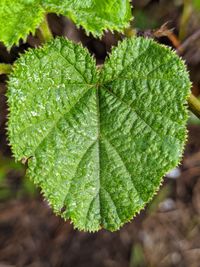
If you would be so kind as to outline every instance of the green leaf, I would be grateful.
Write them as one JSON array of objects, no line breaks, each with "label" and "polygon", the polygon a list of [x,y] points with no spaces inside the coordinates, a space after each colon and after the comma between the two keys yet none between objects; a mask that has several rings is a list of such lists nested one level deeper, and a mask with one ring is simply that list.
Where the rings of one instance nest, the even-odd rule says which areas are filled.
[{"label": "green leaf", "polygon": [[101,36],[104,30],[114,30],[121,31],[128,26],[131,18],[132,18],[129,0],[86,0],[83,5],[83,1],[69,0],[21,0],[13,2],[13,0],[0,0],[0,25],[4,25],[0,27],[0,40],[9,48],[18,43],[20,39],[25,40],[29,33],[34,33],[44,18],[44,14],[47,12],[52,12],[64,15],[68,17],[72,20],[79,26],[83,26],[88,34],[90,32],[95,36]]},{"label": "green leaf", "polygon": [[42,20],[44,16],[44,10],[39,4],[40,0],[21,0],[17,1],[9,0],[1,0],[0,3],[0,39],[9,49],[13,45],[18,43],[21,38],[24,40],[26,39],[29,33],[34,33],[36,28],[38,27]]},{"label": "green leaf", "polygon": [[89,0],[84,2],[81,0],[76,1],[72,0],[71,1],[67,0],[45,0],[44,4],[48,11],[53,12],[67,16],[79,26],[83,26],[87,33],[91,33],[95,36],[101,36],[104,30],[110,30],[123,31],[123,29],[129,26],[129,23],[132,17],[130,4],[130,0]]},{"label": "green leaf", "polygon": [[29,51],[18,60],[10,77],[8,87],[8,101],[10,113],[8,127],[9,138],[14,155],[19,161],[23,158],[28,159],[28,175],[42,188],[42,192],[55,211],[65,218],[70,218],[78,229],[96,231],[102,227],[112,231],[116,230],[142,209],[159,188],[163,175],[176,166],[180,161],[186,139],[186,123],[187,119],[186,100],[189,93],[190,85],[189,77],[183,62],[174,52],[164,46],[159,45],[152,40],[140,38],[124,40],[118,47],[114,49],[101,70],[96,69],[95,61],[84,48],[69,41],[59,38],[49,43],[43,48]]}]

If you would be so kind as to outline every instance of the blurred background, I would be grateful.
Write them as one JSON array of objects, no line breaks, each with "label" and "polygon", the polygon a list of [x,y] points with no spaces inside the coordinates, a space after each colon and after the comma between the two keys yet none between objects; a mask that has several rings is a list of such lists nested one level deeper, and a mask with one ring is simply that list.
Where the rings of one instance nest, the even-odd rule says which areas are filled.
[{"label": "blurred background", "polygon": [[[181,165],[167,174],[158,194],[136,218],[116,232],[112,233],[102,230],[97,233],[90,234],[74,230],[70,222],[66,222],[52,214],[51,210],[43,199],[38,190],[25,176],[25,167],[12,158],[6,137],[6,125],[7,109],[5,93],[7,77],[1,74],[0,79],[0,267],[74,267],[158,267],[200,267],[200,261],[200,121],[194,115],[190,115],[188,126],[188,141]],[[162,0],[158,1],[144,0],[135,0],[133,12],[135,18],[130,29],[126,30],[127,35],[136,34],[154,38],[159,42],[173,47],[185,60],[189,70],[193,84],[193,92],[196,96],[200,96],[200,11],[192,3],[199,0]],[[82,42],[96,58],[98,64],[102,64],[108,52],[123,36],[119,34],[106,33],[101,40],[86,35],[82,29],[77,29],[73,23],[61,16],[49,14],[48,19],[53,35],[63,35],[77,42]],[[19,47],[13,47],[9,54],[0,43],[0,62],[13,63],[27,48],[38,46],[40,42],[37,33],[35,37],[30,35],[26,43],[21,43]]]}]

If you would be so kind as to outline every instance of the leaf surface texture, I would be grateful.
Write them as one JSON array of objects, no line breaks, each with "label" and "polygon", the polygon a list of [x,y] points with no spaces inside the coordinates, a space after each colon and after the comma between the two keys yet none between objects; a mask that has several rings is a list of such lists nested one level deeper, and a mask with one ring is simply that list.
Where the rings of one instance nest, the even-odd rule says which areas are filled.
[{"label": "leaf surface texture", "polygon": [[56,12],[66,16],[73,20],[78,26],[83,26],[87,33],[91,33],[95,36],[101,36],[104,30],[112,30],[121,31],[125,28],[129,26],[130,19],[132,18],[130,4],[129,0],[80,0],[76,1],[72,0],[45,0],[44,3],[46,7],[49,11]]},{"label": "leaf surface texture", "polygon": [[17,1],[9,0],[0,0],[0,39],[9,49],[15,44],[17,45],[20,39],[25,40],[29,33],[34,33],[41,23],[44,18],[45,14],[50,12],[60,14],[66,16],[76,23],[77,26],[83,26],[87,33],[91,33],[95,36],[98,37],[102,35],[104,30],[112,30],[122,31],[126,26],[127,28],[132,17],[131,12],[131,8],[129,0],[63,0],[21,0]]},{"label": "leaf surface texture", "polygon": [[29,33],[34,33],[36,29],[42,21],[44,16],[44,9],[40,5],[40,0],[20,0],[16,1],[10,0],[1,0],[0,3],[0,39],[9,49],[15,44],[17,45],[20,39],[25,40]]},{"label": "leaf surface texture", "polygon": [[70,218],[78,229],[90,231],[96,231],[102,227],[112,231],[116,230],[126,222],[130,221],[134,215],[142,209],[159,188],[163,175],[179,163],[186,139],[186,123],[187,117],[186,102],[190,87],[189,77],[183,62],[173,51],[148,39],[139,38],[124,40],[112,52],[101,70],[97,69],[94,60],[84,48],[62,38],[58,38],[39,49],[29,51],[18,60],[10,77],[8,89],[9,119],[8,128],[9,138],[14,155],[17,159],[28,158],[28,176],[42,188],[42,192],[53,208],[55,212],[65,218]]}]

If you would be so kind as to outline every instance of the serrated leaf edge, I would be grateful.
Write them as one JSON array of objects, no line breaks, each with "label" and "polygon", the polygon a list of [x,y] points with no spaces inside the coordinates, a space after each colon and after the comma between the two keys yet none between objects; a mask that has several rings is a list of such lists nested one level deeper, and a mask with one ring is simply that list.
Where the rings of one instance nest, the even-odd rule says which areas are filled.
[{"label": "serrated leaf edge", "polygon": [[[68,218],[64,218],[62,215],[62,211],[60,211],[56,210],[52,203],[48,198],[48,197],[41,187],[40,191],[43,196],[53,211],[57,216],[61,216],[65,221],[68,219],[73,223],[74,227],[74,229],[77,229],[81,231],[95,232],[103,228],[112,232],[119,230],[120,228],[134,219],[134,217],[138,215],[143,210],[154,197],[156,195],[163,183],[163,180],[165,176],[171,169],[176,167],[180,165],[181,162],[183,157],[183,153],[186,143],[188,139],[188,131],[186,126],[185,127],[185,134],[184,139],[185,139],[180,150],[179,158],[177,160],[173,167],[167,168],[159,178],[160,182],[158,186],[156,188],[154,192],[144,204],[124,221],[119,224],[117,228],[104,228],[104,225],[100,223],[98,228],[92,229],[86,227],[84,228],[76,223],[73,218],[73,217]],[[188,92],[188,94],[185,99],[185,101],[182,105],[185,109],[185,118],[184,120],[185,126],[189,117],[189,113],[187,107],[188,107],[187,102],[188,97],[189,99],[190,92]],[[44,50],[45,52],[46,47],[53,41],[48,41],[44,46],[34,49],[30,49],[26,52],[26,56],[27,54],[31,54],[35,52],[35,50]],[[173,53],[178,57],[178,56],[175,51],[175,50],[162,44],[160,44],[156,43],[152,38],[153,43],[158,46],[160,47],[160,45],[164,49]],[[123,40],[118,42],[118,46],[114,47],[112,47],[111,51],[107,57],[104,64],[109,60],[110,56],[118,47],[118,50],[120,46],[123,42]],[[12,77],[12,74],[16,68],[16,65],[20,63],[21,58],[19,58],[14,64],[13,69],[9,77]],[[26,176],[32,180],[34,184],[38,187],[40,187],[40,184],[36,183],[28,174],[28,167],[26,171]],[[9,140],[9,116],[8,114],[8,119],[6,124],[7,126],[7,134]],[[182,65],[187,69],[186,65],[184,60],[180,57]],[[55,39],[67,40],[63,37],[59,37]],[[81,43],[82,48],[87,52],[89,51],[84,47],[83,47]],[[9,93],[7,91],[6,95],[7,99],[9,97]],[[96,66],[97,71],[101,72],[103,68],[99,70]],[[187,86],[191,88],[192,84],[193,83],[189,82],[191,83]],[[21,160],[23,159],[17,159],[17,157],[15,157],[16,161]],[[136,37],[133,37],[127,40],[135,39]],[[137,37],[138,40],[139,39],[143,39],[143,37]],[[31,159],[32,158],[28,159],[28,165],[29,163]],[[7,85],[9,85],[9,81],[8,79]],[[9,141],[9,145],[12,147],[12,146]],[[74,44],[73,42],[68,40],[70,42]],[[8,111],[10,111],[9,109],[8,107]],[[189,74],[188,70],[187,73]]]}]

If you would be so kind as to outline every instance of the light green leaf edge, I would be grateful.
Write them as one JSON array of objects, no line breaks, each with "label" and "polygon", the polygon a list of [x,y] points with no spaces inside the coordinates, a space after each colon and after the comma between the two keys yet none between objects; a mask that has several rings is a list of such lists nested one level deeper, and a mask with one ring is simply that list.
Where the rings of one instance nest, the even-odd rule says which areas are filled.
[{"label": "light green leaf edge", "polygon": [[[105,10],[108,6],[107,0],[98,0],[88,1],[89,8],[87,9],[83,8],[82,0],[80,2],[76,2],[67,0],[63,1],[47,0],[19,0],[16,4],[11,0],[0,0],[0,25],[5,25],[0,28],[0,39],[9,50],[14,45],[18,45],[19,39],[25,40],[30,33],[34,34],[36,30],[42,22],[46,13],[55,13],[69,17],[78,27],[81,26],[85,29],[87,34],[91,33],[96,37],[101,37],[104,30],[115,30],[121,32],[128,26],[132,18],[130,0],[115,0],[115,3],[121,3],[118,8],[114,8],[110,9],[110,13],[106,13]],[[105,8],[99,9],[99,15],[98,10],[94,10],[93,2],[100,6],[105,5]],[[124,4],[126,8],[122,9]],[[112,1],[109,0],[111,6]],[[109,20],[110,17],[114,20]],[[112,12],[114,16],[111,16]]]},{"label": "light green leaf edge", "polygon": [[49,13],[50,12],[60,14],[65,16],[71,19],[78,27],[82,26],[85,30],[87,34],[91,33],[96,37],[101,37],[103,32],[106,30],[122,32],[126,28],[130,25],[130,21],[133,19],[131,10],[131,6],[132,0],[100,0],[88,1],[88,7],[83,8],[82,0],[78,1],[74,5],[74,1],[64,1],[60,0],[59,4],[54,0],[45,0],[44,5]]},{"label": "light green leaf edge", "polygon": [[39,5],[39,0],[32,0],[28,1],[22,0],[15,2],[11,0],[1,0],[0,3],[0,41],[10,50],[13,45],[18,45],[20,39],[26,40],[30,33],[34,35],[36,30],[39,26],[43,19],[45,14],[45,10]]},{"label": "light green leaf edge", "polygon": [[[81,230],[92,231],[97,231],[102,227],[111,231],[114,231],[120,228],[123,224],[128,222],[149,202],[157,191],[159,187],[162,182],[163,175],[173,168],[179,164],[181,159],[185,143],[187,139],[187,135],[186,124],[188,118],[188,114],[186,108],[186,101],[189,95],[189,89],[191,86],[185,66],[183,61],[178,58],[172,50],[162,45],[162,51],[165,51],[169,55],[173,55],[179,60],[177,64],[181,69],[182,74],[184,74],[183,79],[186,79],[183,83],[187,92],[182,103],[182,112],[181,116],[182,122],[180,120],[181,125],[184,126],[184,136],[182,136],[181,148],[175,161],[162,170],[158,178],[158,183],[155,188],[153,193],[147,198],[143,204],[132,213],[122,222],[115,225],[106,225],[106,223],[102,223],[93,227],[92,222],[88,227],[81,222],[76,220],[76,215],[70,216],[66,216],[65,211],[60,213],[57,208],[55,208],[56,203],[53,195],[53,199],[49,198],[48,192],[42,189],[44,195],[50,203],[55,212],[61,215],[64,219],[69,218],[73,221],[75,227]],[[13,115],[10,113],[16,113],[12,109],[16,103],[12,104],[12,85],[13,81],[17,82],[15,75],[22,71],[19,69],[23,67],[27,57],[34,57],[34,54],[42,53],[46,54],[50,45],[53,45],[53,41],[42,48],[34,50],[35,51],[30,50],[24,55],[15,63],[14,72],[11,74],[9,83],[8,95],[7,93],[10,112],[9,118],[8,129],[9,139],[15,156],[19,161],[22,157],[22,153],[18,151],[17,143],[15,141],[17,140],[13,131],[14,129],[11,120]],[[136,45],[141,42],[149,42],[155,49],[157,48],[161,49],[161,46],[151,40],[145,40],[145,41],[141,38],[136,39],[132,38],[124,41],[117,47],[113,49],[110,56],[107,60],[101,72],[101,82],[107,80],[106,75],[111,76],[115,75],[121,71],[120,68],[115,70],[112,66],[110,73],[110,66],[115,62],[113,66],[117,66],[116,61],[119,65],[120,60],[118,56],[124,51],[128,52],[127,47],[127,43],[131,46]],[[124,54],[123,63],[129,58],[131,54],[127,53],[127,58]],[[69,44],[72,43],[63,39],[62,38],[60,42],[66,42]],[[32,161],[32,157],[28,160],[29,164],[29,168]],[[83,49],[82,53],[86,55],[87,51]],[[37,180],[34,176],[34,182],[38,184]],[[57,38],[54,42],[59,42]],[[30,171],[28,171],[28,175],[31,175]],[[94,61],[90,64],[94,65]],[[74,45],[75,48],[79,45]],[[142,64],[144,63],[142,60]]]}]

